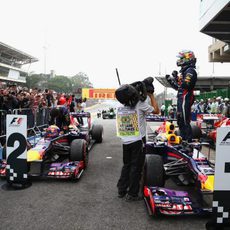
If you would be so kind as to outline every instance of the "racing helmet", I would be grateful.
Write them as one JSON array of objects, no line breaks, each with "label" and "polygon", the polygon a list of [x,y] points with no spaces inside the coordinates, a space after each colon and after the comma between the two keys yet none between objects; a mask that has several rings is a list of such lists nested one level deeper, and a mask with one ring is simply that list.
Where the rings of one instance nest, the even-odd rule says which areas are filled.
[{"label": "racing helmet", "polygon": [[179,52],[177,56],[177,66],[182,66],[180,67],[186,66],[190,66],[188,65],[194,66],[196,62],[196,59],[193,51],[187,50],[183,50]]},{"label": "racing helmet", "polygon": [[66,98],[62,96],[61,96],[58,101],[58,105],[64,105],[66,102]]},{"label": "racing helmet", "polygon": [[138,91],[133,86],[128,84],[125,84],[121,86],[115,91],[115,95],[118,101],[122,104],[126,106],[134,107],[137,103],[138,102],[140,97]]},{"label": "racing helmet", "polygon": [[56,126],[56,125],[53,125],[49,126],[46,130],[46,132],[44,136],[46,137],[44,138],[54,138],[59,136],[60,131],[59,127]]},{"label": "racing helmet", "polygon": [[138,81],[136,82],[131,83],[132,86],[138,91],[139,95],[141,101],[145,101],[147,97],[147,92],[146,87],[144,83],[145,82]]}]

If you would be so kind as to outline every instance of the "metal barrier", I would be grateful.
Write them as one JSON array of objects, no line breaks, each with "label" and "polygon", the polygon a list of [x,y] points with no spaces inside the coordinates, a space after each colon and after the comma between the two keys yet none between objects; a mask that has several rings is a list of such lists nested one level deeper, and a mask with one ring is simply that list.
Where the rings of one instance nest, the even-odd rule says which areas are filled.
[{"label": "metal barrier", "polygon": [[9,111],[4,110],[0,110],[0,136],[6,134],[6,115],[9,114],[15,114],[26,115],[27,117],[27,128],[30,129],[35,127],[48,125],[50,118],[50,110],[53,108],[49,108],[47,107],[45,108],[32,108],[14,109],[13,111],[9,110]]},{"label": "metal barrier", "polygon": [[35,125],[37,126],[41,126],[45,124],[48,124],[50,119],[50,110],[53,108],[48,108],[48,107],[46,108],[40,108],[36,109],[35,114]]},{"label": "metal barrier", "polygon": [[41,134],[42,133],[44,128],[48,125],[50,117],[50,112],[51,108],[34,108],[32,109],[14,109],[13,111],[9,110],[8,111],[4,110],[0,110],[0,159],[2,159],[3,155],[3,146],[5,146],[6,140],[6,118],[7,114],[15,114],[26,115],[27,117],[27,139],[30,143],[32,146],[36,143],[38,138],[40,138]]},{"label": "metal barrier", "polygon": [[35,109],[27,108],[23,108],[21,109],[15,109],[13,110],[13,114],[22,115],[26,115],[27,117],[27,128],[31,128],[35,126],[35,114],[36,114],[34,110]]},{"label": "metal barrier", "polygon": [[6,116],[7,114],[11,114],[13,112],[10,110],[0,110],[0,136],[5,134],[6,132]]},{"label": "metal barrier", "polygon": [[18,109],[13,110],[13,114],[16,114],[27,115],[27,127],[28,129],[32,128],[36,126],[41,126],[49,123],[50,116],[50,112],[51,108],[45,107],[47,108],[42,108]]}]

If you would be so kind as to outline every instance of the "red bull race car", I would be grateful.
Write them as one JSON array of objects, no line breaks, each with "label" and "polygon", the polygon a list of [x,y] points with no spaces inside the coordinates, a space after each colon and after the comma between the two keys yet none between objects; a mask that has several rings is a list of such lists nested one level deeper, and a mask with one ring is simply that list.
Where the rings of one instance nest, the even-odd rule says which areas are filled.
[{"label": "red bull race car", "polygon": [[[205,155],[201,153],[202,143],[198,142],[188,143],[182,141],[180,137],[175,134],[175,128],[172,123],[168,122],[165,126],[166,133],[162,133],[156,138],[154,142],[147,142],[146,147],[146,156],[144,168],[144,185],[143,190],[144,198],[148,211],[150,215],[194,215],[196,214],[200,215],[212,213],[212,201],[214,185],[214,165]],[[170,187],[165,187],[166,180],[170,180],[171,184]],[[184,186],[182,191],[179,186]]]},{"label": "red bull race car", "polygon": [[[59,178],[79,179],[88,164],[88,154],[90,149],[94,143],[101,143],[103,138],[103,127],[98,124],[91,125],[91,120],[90,113],[71,113],[71,124],[66,132],[60,132],[59,128],[55,125],[50,126],[43,132],[41,132],[30,137],[27,140],[28,149],[27,154],[27,159],[29,172],[28,173],[29,176]],[[0,177],[5,177],[6,173],[6,158],[5,149],[3,148],[2,160],[0,158]]]}]

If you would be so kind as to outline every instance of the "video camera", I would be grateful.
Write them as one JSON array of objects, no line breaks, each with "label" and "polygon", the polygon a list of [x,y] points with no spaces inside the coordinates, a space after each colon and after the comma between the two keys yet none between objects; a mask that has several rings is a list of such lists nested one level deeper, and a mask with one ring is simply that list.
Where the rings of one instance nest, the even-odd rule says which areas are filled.
[{"label": "video camera", "polygon": [[147,97],[147,92],[146,87],[144,83],[145,82],[138,81],[130,84],[131,85],[137,90],[139,95],[139,99],[142,101],[145,101]]},{"label": "video camera", "polygon": [[140,98],[139,96],[139,92],[136,89],[136,88],[129,84],[126,84],[121,86],[115,91],[115,95],[118,101],[122,104],[126,106],[135,107],[135,106],[138,102]]},{"label": "video camera", "polygon": [[147,93],[153,94],[154,92],[154,87],[153,83],[154,79],[153,77],[148,77],[144,79],[143,82],[144,83],[146,87]]},{"label": "video camera", "polygon": [[153,77],[150,77],[146,78],[142,81],[138,81],[131,84],[131,85],[135,87],[135,88],[139,93],[140,99],[141,101],[145,101],[147,97],[147,93],[153,94],[154,92],[154,88],[153,83],[154,79]]},{"label": "video camera", "polygon": [[155,80],[151,77],[149,77],[141,81],[137,81],[130,84],[123,85],[118,88],[115,92],[116,97],[119,102],[124,105],[134,107],[137,103],[140,99],[140,101],[145,101],[147,97],[147,93],[149,93],[153,94],[154,92],[153,80]]}]

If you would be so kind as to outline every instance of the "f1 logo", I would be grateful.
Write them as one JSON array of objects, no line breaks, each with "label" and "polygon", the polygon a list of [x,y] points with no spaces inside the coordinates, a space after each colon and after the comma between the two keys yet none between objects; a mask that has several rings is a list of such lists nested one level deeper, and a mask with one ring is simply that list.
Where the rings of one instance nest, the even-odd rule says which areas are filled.
[{"label": "f1 logo", "polygon": [[14,117],[11,121],[9,125],[12,126],[20,126],[21,122],[22,122],[23,118],[18,117],[20,118],[16,117]]},{"label": "f1 logo", "polygon": [[228,133],[221,142],[220,144],[223,145],[230,145],[230,132],[228,132]]}]

